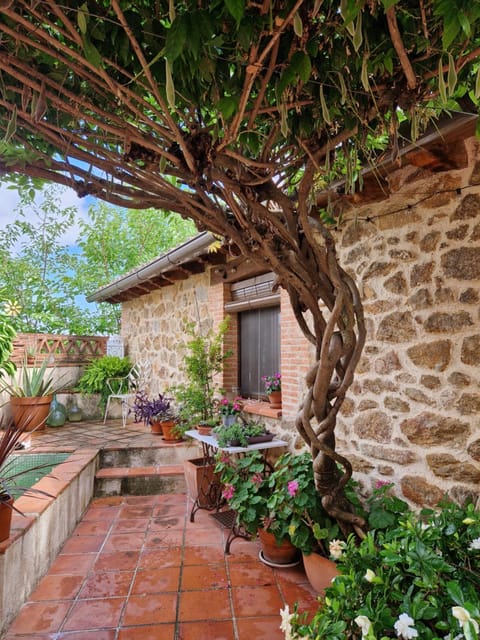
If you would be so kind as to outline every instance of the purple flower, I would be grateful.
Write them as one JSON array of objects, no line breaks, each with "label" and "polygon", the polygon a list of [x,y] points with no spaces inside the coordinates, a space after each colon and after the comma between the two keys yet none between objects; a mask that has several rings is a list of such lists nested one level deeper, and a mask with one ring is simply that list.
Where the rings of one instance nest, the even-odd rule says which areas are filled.
[{"label": "purple flower", "polygon": [[298,481],[294,480],[290,481],[289,481],[287,486],[288,492],[289,493],[291,497],[295,497],[298,491],[299,486]]}]

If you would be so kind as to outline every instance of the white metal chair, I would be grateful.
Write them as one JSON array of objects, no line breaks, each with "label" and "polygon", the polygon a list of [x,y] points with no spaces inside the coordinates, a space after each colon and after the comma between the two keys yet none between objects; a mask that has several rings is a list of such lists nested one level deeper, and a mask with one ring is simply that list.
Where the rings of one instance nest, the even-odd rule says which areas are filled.
[{"label": "white metal chair", "polygon": [[107,400],[103,423],[105,424],[112,399],[120,400],[122,411],[122,423],[125,428],[127,419],[131,406],[137,392],[141,390],[148,392],[152,370],[151,362],[146,360],[139,362],[133,366],[127,376],[107,379],[106,383],[110,391]]}]

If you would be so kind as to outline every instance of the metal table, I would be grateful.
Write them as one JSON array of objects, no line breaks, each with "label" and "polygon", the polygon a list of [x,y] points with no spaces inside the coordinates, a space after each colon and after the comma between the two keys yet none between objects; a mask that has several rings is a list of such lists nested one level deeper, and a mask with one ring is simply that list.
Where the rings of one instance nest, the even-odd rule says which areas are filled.
[{"label": "metal table", "polygon": [[[235,510],[229,509],[224,509],[226,502],[222,495],[222,485],[214,475],[208,478],[208,484],[202,496],[201,505],[198,495],[195,500],[190,515],[190,521],[194,522],[195,513],[200,509],[206,509],[213,512],[212,517],[230,531],[225,544],[225,553],[229,554],[231,542],[237,537],[250,538],[237,523]],[[265,456],[268,449],[281,448],[287,446],[288,442],[275,438],[267,442],[263,442],[252,444],[246,447],[236,446],[228,446],[220,447],[215,436],[201,434],[196,430],[188,430],[185,435],[201,443],[203,454],[203,465],[205,469],[215,463],[215,455],[217,451],[223,451],[235,455],[240,455],[257,450],[263,451]]]}]

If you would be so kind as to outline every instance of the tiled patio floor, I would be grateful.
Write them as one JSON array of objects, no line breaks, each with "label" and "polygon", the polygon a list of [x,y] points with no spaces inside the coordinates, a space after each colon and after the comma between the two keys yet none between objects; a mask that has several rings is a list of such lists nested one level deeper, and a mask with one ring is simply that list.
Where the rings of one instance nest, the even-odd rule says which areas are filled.
[{"label": "tiled patio floor", "polygon": [[[94,499],[75,531],[8,630],[4,639],[65,640],[281,640],[279,609],[288,603],[291,609],[297,600],[302,610],[314,611],[317,607],[316,598],[307,581],[302,566],[281,570],[268,567],[258,560],[258,543],[237,539],[233,542],[230,555],[224,555],[225,531],[204,511],[197,512],[194,523],[189,522],[189,511],[185,493],[150,496],[129,496]],[[99,436],[110,441],[114,431],[119,431],[124,445],[130,434],[136,447],[140,436],[138,424],[124,430],[112,422],[105,426],[86,423],[66,427],[70,432],[70,446],[75,447],[75,431],[78,435],[77,446],[84,447],[85,431],[89,432],[89,447],[93,447],[93,432],[98,430]],[[54,438],[68,435],[62,428],[34,436],[34,448],[42,448],[41,441]]]}]

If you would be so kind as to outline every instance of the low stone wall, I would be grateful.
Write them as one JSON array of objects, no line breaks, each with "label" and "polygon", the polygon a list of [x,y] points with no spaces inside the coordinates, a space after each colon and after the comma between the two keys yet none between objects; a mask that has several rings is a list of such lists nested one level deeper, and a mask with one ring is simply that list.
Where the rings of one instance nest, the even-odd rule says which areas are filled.
[{"label": "low stone wall", "polygon": [[52,498],[23,496],[16,501],[17,506],[26,516],[14,515],[12,521],[12,529],[10,538],[0,544],[0,635],[9,625],[40,580],[47,571],[61,548],[76,526],[91,500],[93,494],[94,478],[98,466],[96,450],[78,450],[63,463],[55,468],[51,475],[45,477],[34,486],[48,492]]}]

